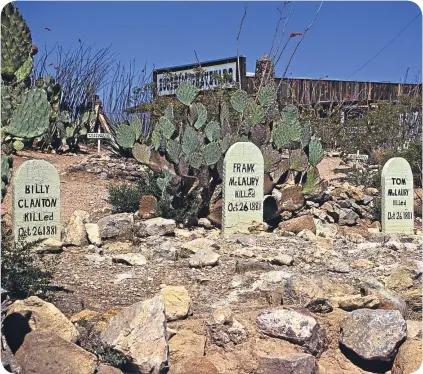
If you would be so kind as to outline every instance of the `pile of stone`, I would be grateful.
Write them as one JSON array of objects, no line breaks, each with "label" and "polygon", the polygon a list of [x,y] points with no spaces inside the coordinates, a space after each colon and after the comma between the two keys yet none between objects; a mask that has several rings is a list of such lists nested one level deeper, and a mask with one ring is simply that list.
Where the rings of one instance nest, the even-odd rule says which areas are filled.
[{"label": "pile of stone", "polygon": [[116,158],[106,155],[94,155],[83,161],[74,165],[69,168],[69,172],[74,172],[83,171],[99,175],[101,179],[117,179],[131,181],[138,181],[142,178],[148,178],[147,172],[149,167],[139,164],[134,158],[124,158],[122,157]]}]

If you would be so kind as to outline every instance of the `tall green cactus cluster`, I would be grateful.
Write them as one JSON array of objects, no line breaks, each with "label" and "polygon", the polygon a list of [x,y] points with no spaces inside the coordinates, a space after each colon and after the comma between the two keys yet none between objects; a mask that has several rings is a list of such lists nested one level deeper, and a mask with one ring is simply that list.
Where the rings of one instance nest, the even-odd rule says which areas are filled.
[{"label": "tall green cactus cluster", "polygon": [[38,88],[30,88],[31,84],[30,77],[33,65],[33,50],[31,33],[25,21],[15,6],[10,3],[3,8],[1,16],[1,65],[2,85],[1,89],[2,97],[2,134],[6,152],[22,149],[26,141],[43,134],[48,130],[51,108],[45,91]]}]

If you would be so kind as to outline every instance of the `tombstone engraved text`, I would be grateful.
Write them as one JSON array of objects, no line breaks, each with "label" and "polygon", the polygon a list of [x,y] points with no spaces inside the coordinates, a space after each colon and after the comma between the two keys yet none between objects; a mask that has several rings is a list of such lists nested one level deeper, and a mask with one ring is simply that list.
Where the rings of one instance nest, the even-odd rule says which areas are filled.
[{"label": "tombstone engraved text", "polygon": [[382,231],[388,233],[396,233],[413,234],[414,230],[413,193],[413,177],[411,169],[407,161],[403,158],[396,157],[387,161],[382,170]]},{"label": "tombstone engraved text", "polygon": [[224,205],[222,221],[222,229],[224,235],[228,235],[238,232],[248,232],[248,228],[253,221],[259,222],[263,222],[263,184],[264,174],[263,157],[259,148],[252,143],[248,142],[239,142],[231,146],[226,153],[224,161],[224,180],[223,201]]},{"label": "tombstone engraved text", "polygon": [[60,240],[61,236],[60,217],[60,179],[57,171],[55,167],[46,161],[40,160],[31,160],[23,163],[17,171],[14,181],[13,188],[13,226],[15,241],[22,240],[29,242],[41,239],[50,238]]}]

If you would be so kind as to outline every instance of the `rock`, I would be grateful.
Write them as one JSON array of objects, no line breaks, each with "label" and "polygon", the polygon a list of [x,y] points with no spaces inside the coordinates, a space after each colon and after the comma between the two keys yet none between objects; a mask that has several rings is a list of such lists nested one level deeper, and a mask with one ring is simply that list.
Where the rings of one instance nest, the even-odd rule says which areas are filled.
[{"label": "rock", "polygon": [[228,308],[219,308],[213,311],[212,318],[213,323],[224,325],[222,324],[232,324],[233,322],[233,315],[232,311]]},{"label": "rock", "polygon": [[39,253],[37,254],[54,253],[58,253],[62,251],[62,248],[64,244],[64,242],[62,242],[53,238],[48,238],[44,240],[38,245],[37,245],[33,248],[34,252]]},{"label": "rock", "polygon": [[376,281],[366,281],[360,284],[360,291],[363,296],[372,295],[376,296],[379,300],[379,309],[390,310],[399,310],[403,316],[405,315],[407,306],[404,300],[399,297],[383,287],[383,285]]},{"label": "rock", "polygon": [[258,327],[265,334],[274,337],[283,339],[302,346],[310,353],[318,356],[323,352],[327,345],[326,338],[324,332],[316,320],[312,316],[289,309],[275,309],[271,310],[266,310],[260,313],[256,320]]},{"label": "rock", "polygon": [[297,185],[293,185],[295,186],[290,186],[286,188],[281,191],[281,197],[278,203],[278,212],[287,211],[293,212],[299,209],[305,205],[305,201],[301,186]]},{"label": "rock", "polygon": [[208,217],[206,218],[208,219],[215,225],[220,228],[222,224],[222,218],[223,202],[222,200],[218,200],[213,206],[213,209],[210,209],[210,213]]},{"label": "rock", "polygon": [[338,298],[337,300],[339,308],[347,311],[351,311],[359,309],[367,308],[372,309],[378,308],[379,304],[379,299],[374,295],[363,296],[359,295],[354,295]]},{"label": "rock", "polygon": [[118,284],[127,279],[131,279],[134,278],[134,274],[132,273],[123,273],[119,274],[115,277],[114,284]]},{"label": "rock", "polygon": [[157,204],[157,198],[152,195],[143,195],[140,200],[139,211],[139,217],[142,219],[149,219],[157,217],[157,211],[158,213]]},{"label": "rock", "polygon": [[70,219],[68,224],[65,229],[64,242],[67,244],[78,246],[82,246],[88,244],[87,233],[85,227],[85,223],[89,222],[89,213],[85,211],[81,210],[75,210],[72,215]]},{"label": "rock", "polygon": [[167,321],[173,321],[179,319],[183,319],[187,317],[190,312],[191,300],[189,296],[188,292],[185,287],[181,286],[167,286],[161,289],[160,294],[164,297],[165,303],[165,310]]},{"label": "rock", "polygon": [[152,247],[150,251],[149,250],[150,259],[154,259],[161,258],[168,260],[172,260],[174,261],[178,259],[180,251],[174,247],[173,247],[171,241],[167,241],[162,243],[157,247]]},{"label": "rock", "polygon": [[394,358],[399,346],[406,337],[406,322],[398,310],[380,310],[360,309],[347,314],[341,324],[340,343],[347,348],[352,351],[362,359],[367,360],[389,361]]},{"label": "rock", "polygon": [[203,249],[205,250],[200,250],[195,253],[189,260],[189,265],[190,267],[199,268],[206,266],[213,266],[217,265],[220,257],[217,253],[213,251],[208,249]]},{"label": "rock", "polygon": [[95,245],[100,246],[102,243],[98,224],[92,223],[87,223],[86,222],[85,227],[88,237],[89,242]]},{"label": "rock", "polygon": [[238,234],[232,234],[228,239],[229,241],[242,244],[244,246],[255,246],[256,244],[256,239],[252,235]]},{"label": "rock", "polygon": [[67,319],[63,313],[52,304],[44,301],[35,296],[32,296],[26,299],[16,301],[7,309],[7,315],[4,321],[4,333],[9,346],[14,353],[23,341],[25,335],[32,331],[46,331],[53,332],[61,338],[65,340],[73,343],[78,340],[79,334],[77,330],[71,322]]},{"label": "rock", "polygon": [[361,234],[353,232],[350,232],[345,235],[345,237],[346,239],[351,242],[357,244],[366,242],[365,241],[365,239]]},{"label": "rock", "polygon": [[75,323],[77,323],[81,321],[89,321],[99,317],[100,315],[100,313],[91,310],[85,309],[71,316],[70,321],[70,322]]},{"label": "rock", "polygon": [[422,363],[422,341],[419,339],[407,339],[400,347],[396,356],[394,362],[391,372],[391,374],[409,374],[417,372],[420,367]]},{"label": "rock", "polygon": [[422,336],[422,322],[420,321],[408,320],[406,321],[407,325],[407,339],[420,338],[421,340]]},{"label": "rock", "polygon": [[141,266],[146,265],[147,262],[145,257],[142,254],[138,253],[128,253],[124,254],[120,254],[114,255],[111,260],[115,263],[122,263],[127,265],[136,266]]},{"label": "rock", "polygon": [[283,265],[289,266],[293,265],[294,260],[293,257],[290,256],[285,254],[281,254],[277,256],[270,259],[270,263],[273,264],[282,266]]},{"label": "rock", "polygon": [[247,341],[248,336],[244,326],[239,322],[231,316],[231,317],[224,320],[220,318],[215,318],[218,316],[214,315],[209,321],[206,321],[206,325],[208,329],[209,334],[211,343],[221,347],[225,347],[229,343],[239,344]]},{"label": "rock", "polygon": [[306,215],[291,219],[290,220],[281,222],[278,227],[281,231],[286,231],[293,232],[297,234],[303,230],[306,229],[312,231],[315,235],[316,231],[316,225],[315,225],[313,217],[310,215]]},{"label": "rock", "polygon": [[359,268],[366,269],[370,269],[374,267],[375,266],[374,262],[371,261],[363,258],[364,259],[359,259],[352,262],[350,263],[351,267],[357,269],[355,268],[361,269]]},{"label": "rock", "polygon": [[137,223],[136,231],[139,236],[159,236],[170,235],[174,234],[176,227],[176,222],[172,219],[166,219],[159,217],[142,221]]},{"label": "rock", "polygon": [[338,273],[349,273],[351,270],[348,264],[342,260],[333,258],[333,259],[330,260],[328,266],[328,270],[331,271]]},{"label": "rock", "polygon": [[212,229],[213,227],[212,223],[206,218],[200,218],[198,221],[198,226],[203,227],[207,229]]},{"label": "rock", "polygon": [[107,243],[102,247],[106,250],[112,252],[125,252],[131,249],[133,244],[132,242],[128,241],[123,242],[119,241],[115,242],[111,242]]},{"label": "rock", "polygon": [[355,225],[359,217],[359,215],[352,210],[350,209],[340,209],[339,214],[339,222],[338,220],[339,225],[344,226],[348,226]]},{"label": "rock", "polygon": [[175,336],[169,341],[170,355],[170,362],[175,363],[188,359],[192,357],[204,356],[205,353],[206,337],[195,333],[190,330],[179,330]]},{"label": "rock", "polygon": [[422,310],[422,291],[421,287],[417,288],[418,289],[408,291],[402,294],[403,297],[405,302],[406,302],[410,309],[416,312],[418,312]]},{"label": "rock", "polygon": [[396,269],[386,278],[385,282],[385,286],[389,289],[399,291],[405,290],[413,286],[413,281],[410,275],[410,271],[403,267],[401,267]]},{"label": "rock", "polygon": [[209,250],[218,249],[219,247],[213,240],[205,238],[198,238],[185,243],[181,246],[181,250],[180,253],[181,257],[188,257],[192,254],[196,253],[200,250]]},{"label": "rock", "polygon": [[106,239],[116,237],[122,238],[123,237],[131,237],[133,232],[133,228],[134,222],[133,214],[127,213],[118,213],[120,214],[115,214],[102,218],[97,222],[99,229],[101,238]]},{"label": "rock", "polygon": [[96,374],[122,374],[124,373],[120,370],[114,367],[108,365],[102,364],[101,363],[98,367]]},{"label": "rock", "polygon": [[327,223],[320,220],[316,220],[315,222],[316,228],[316,235],[319,237],[329,238],[333,238],[337,235],[339,230],[339,226],[336,224]]},{"label": "rock", "polygon": [[296,235],[300,238],[302,238],[311,241],[315,241],[317,237],[316,236],[311,230],[305,229],[301,231]]},{"label": "rock", "polygon": [[130,359],[133,370],[143,374],[160,374],[165,371],[169,364],[169,350],[167,338],[165,308],[164,299],[161,295],[154,298],[138,302],[128,307],[121,309],[117,315],[111,318],[107,327],[101,332],[100,337],[102,343],[123,354]]},{"label": "rock", "polygon": [[309,301],[305,306],[306,309],[313,313],[329,313],[333,311],[333,308],[328,299],[322,298],[317,298]]},{"label": "rock", "polygon": [[16,353],[16,358],[25,373],[30,373],[39,374],[43,373],[54,374],[63,374],[67,373],[72,374],[95,374],[97,360],[96,356],[88,352],[76,345],[68,341],[49,331],[34,331],[26,335],[25,339],[22,345]]},{"label": "rock", "polygon": [[253,221],[248,228],[249,233],[255,235],[257,235],[261,233],[262,232],[267,232],[269,229],[269,225],[265,222],[259,222]]},{"label": "rock", "polygon": [[215,366],[205,357],[192,357],[186,361],[182,364],[180,364],[175,374],[219,374],[219,373]]},{"label": "rock", "polygon": [[259,357],[259,366],[261,370],[260,373],[265,374],[287,373],[298,374],[319,374],[318,365],[315,357],[309,354],[303,353],[298,353],[296,354],[288,354],[283,356],[277,357],[271,357],[267,356],[263,357]]}]

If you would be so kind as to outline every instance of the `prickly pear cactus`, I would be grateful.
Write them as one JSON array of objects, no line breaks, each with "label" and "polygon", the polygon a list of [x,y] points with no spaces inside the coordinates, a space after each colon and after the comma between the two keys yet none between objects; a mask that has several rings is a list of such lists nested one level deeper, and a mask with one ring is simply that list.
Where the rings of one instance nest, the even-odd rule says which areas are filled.
[{"label": "prickly pear cactus", "polygon": [[170,139],[167,144],[167,154],[171,162],[176,163],[178,163],[182,150],[182,148],[179,142],[180,141]]},{"label": "prickly pear cactus", "polygon": [[218,143],[216,142],[211,142],[204,147],[204,152],[203,150],[204,155],[204,159],[207,165],[211,166],[217,163],[221,157],[221,150]]},{"label": "prickly pear cactus", "polygon": [[309,163],[314,167],[315,167],[320,163],[324,156],[324,152],[321,143],[318,139],[314,138],[313,137],[310,141],[309,146]]},{"label": "prickly pear cactus", "polygon": [[171,138],[175,131],[175,127],[173,124],[167,117],[163,116],[159,120],[157,127],[156,127],[159,131],[167,140]]},{"label": "prickly pear cactus", "polygon": [[132,149],[132,153],[135,159],[139,162],[143,164],[147,164],[149,163],[150,155],[150,147],[147,146],[139,143],[135,143]]},{"label": "prickly pear cactus", "polygon": [[273,105],[276,101],[277,97],[277,93],[276,88],[274,85],[268,85],[261,88],[258,93],[257,96],[259,102],[263,107],[267,107]]},{"label": "prickly pear cactus", "polygon": [[203,157],[201,153],[197,152],[192,152],[192,153],[188,155],[188,161],[189,165],[195,169],[199,169],[203,163]]},{"label": "prickly pear cactus", "polygon": [[7,86],[3,84],[1,86],[1,121],[3,126],[7,126],[8,121],[10,118],[12,114],[12,103],[10,94],[8,86]]},{"label": "prickly pear cactus", "polygon": [[236,90],[232,95],[230,99],[230,102],[234,110],[235,110],[240,113],[243,113],[247,106],[249,98],[247,92],[246,92],[242,90]]},{"label": "prickly pear cactus", "polygon": [[207,138],[210,142],[218,140],[220,137],[221,132],[221,128],[218,122],[216,121],[210,121],[206,126],[204,132]]},{"label": "prickly pear cactus", "polygon": [[312,132],[310,123],[308,120],[303,126],[301,132],[301,144],[302,148],[304,148],[308,146],[311,139]]},{"label": "prickly pear cactus", "polygon": [[187,127],[183,135],[182,140],[182,150],[184,154],[188,156],[194,152],[199,148],[199,142],[196,131],[192,128],[188,126]]},{"label": "prickly pear cactus", "polygon": [[34,138],[43,134],[48,130],[50,113],[51,113],[51,108],[44,90],[36,88],[28,91],[22,95],[21,102],[13,114],[6,132],[14,136],[21,138]]},{"label": "prickly pear cactus", "polygon": [[32,68],[32,59],[31,55],[32,51],[32,42],[31,33],[25,21],[16,7],[12,3],[8,3],[3,8],[1,16],[1,72],[2,76],[11,79],[19,70],[19,80],[25,79],[29,74]]},{"label": "prickly pear cactus", "polygon": [[116,134],[116,140],[119,145],[123,148],[127,149],[131,149],[133,147],[136,140],[136,135],[134,131],[130,126],[126,125],[121,125],[117,127]]},{"label": "prickly pear cactus", "polygon": [[176,97],[177,97],[179,101],[188,106],[192,104],[192,103],[195,99],[198,93],[198,90],[192,85],[188,83],[184,82],[183,81],[178,87],[176,91]]},{"label": "prickly pear cactus", "polygon": [[132,129],[134,131],[136,140],[137,140],[141,137],[142,131],[142,125],[140,120],[138,116],[135,116],[130,122],[130,126]]},{"label": "prickly pear cactus", "polygon": [[12,170],[13,160],[11,156],[1,155],[1,200],[2,202],[7,191],[7,188],[10,183],[12,175]]},{"label": "prickly pear cactus", "polygon": [[308,166],[308,160],[307,156],[303,150],[301,149],[296,149],[291,152],[290,157],[290,169],[296,171],[302,172],[306,170]]}]

